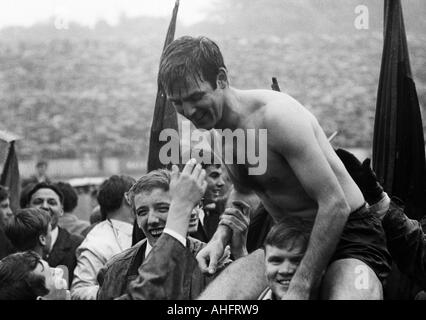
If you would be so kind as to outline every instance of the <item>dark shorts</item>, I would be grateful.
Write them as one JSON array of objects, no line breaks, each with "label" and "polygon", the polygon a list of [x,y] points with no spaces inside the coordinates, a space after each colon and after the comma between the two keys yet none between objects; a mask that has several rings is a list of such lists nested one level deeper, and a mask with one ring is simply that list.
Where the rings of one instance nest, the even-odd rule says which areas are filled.
[{"label": "dark shorts", "polygon": [[345,226],[335,252],[330,261],[331,263],[337,260],[351,258],[357,259],[368,265],[376,274],[382,283],[390,273],[392,260],[390,255],[387,249],[385,233],[381,223],[380,219],[370,212],[366,204],[351,213]]}]

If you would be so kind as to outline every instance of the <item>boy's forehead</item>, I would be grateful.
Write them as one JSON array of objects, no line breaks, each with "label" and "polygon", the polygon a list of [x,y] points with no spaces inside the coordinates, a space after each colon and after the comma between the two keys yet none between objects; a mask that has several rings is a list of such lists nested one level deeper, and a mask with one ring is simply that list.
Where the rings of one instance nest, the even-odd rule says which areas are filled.
[{"label": "boy's forehead", "polygon": [[303,248],[302,244],[298,241],[299,242],[293,242],[286,245],[279,246],[271,245],[266,245],[265,248],[265,252],[266,256],[273,255],[294,256],[298,256],[303,254]]},{"label": "boy's forehead", "polygon": [[170,203],[170,199],[171,197],[169,191],[166,191],[160,188],[156,188],[150,191],[142,191],[142,192],[135,195],[135,206],[138,207],[144,205],[151,205],[157,203]]},{"label": "boy's forehead", "polygon": [[214,172],[221,173],[222,173],[222,170],[221,165],[211,164],[209,165],[207,165],[205,169],[208,175],[209,174]]}]

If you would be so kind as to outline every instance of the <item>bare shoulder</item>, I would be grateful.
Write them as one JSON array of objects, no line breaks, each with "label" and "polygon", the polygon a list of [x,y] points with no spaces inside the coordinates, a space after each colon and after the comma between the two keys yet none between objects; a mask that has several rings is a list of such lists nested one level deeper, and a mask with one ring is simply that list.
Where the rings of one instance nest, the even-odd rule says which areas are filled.
[{"label": "bare shoulder", "polygon": [[281,147],[299,145],[302,141],[314,139],[315,135],[315,128],[317,124],[317,120],[303,105],[293,98],[285,94],[280,94],[269,101],[264,107],[263,121],[264,126],[268,131],[268,142],[274,145],[278,145]]}]

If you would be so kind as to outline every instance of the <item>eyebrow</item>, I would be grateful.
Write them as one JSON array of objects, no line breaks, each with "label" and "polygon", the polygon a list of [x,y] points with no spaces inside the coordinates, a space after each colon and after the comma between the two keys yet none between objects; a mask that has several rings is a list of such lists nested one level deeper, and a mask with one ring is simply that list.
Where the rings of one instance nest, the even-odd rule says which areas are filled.
[{"label": "eyebrow", "polygon": [[[170,203],[166,202],[156,202],[158,203],[154,203],[153,206],[157,206],[166,205],[170,206]],[[140,209],[149,207],[149,205],[143,204],[137,208],[136,211],[139,211]]]},{"label": "eyebrow", "polygon": [[182,101],[186,101],[194,99],[197,95],[200,95],[201,97],[205,95],[205,92],[201,91],[196,91],[192,93],[189,96],[181,98],[182,99],[177,99],[169,98],[170,101],[175,102],[182,100]]},{"label": "eyebrow", "polygon": [[47,198],[41,197],[37,197],[35,198],[31,201],[39,200],[39,199],[43,200],[45,199],[49,200],[53,200],[57,202],[59,201],[55,198],[51,197]]},{"label": "eyebrow", "polygon": [[170,203],[164,202],[158,202],[160,203],[155,203],[154,206],[159,206],[166,205],[170,206]]}]

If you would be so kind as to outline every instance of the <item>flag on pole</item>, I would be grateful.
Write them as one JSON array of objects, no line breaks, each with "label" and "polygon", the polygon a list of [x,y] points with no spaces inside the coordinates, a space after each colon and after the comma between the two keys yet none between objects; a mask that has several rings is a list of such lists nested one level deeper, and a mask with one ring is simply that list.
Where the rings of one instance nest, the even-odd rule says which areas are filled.
[{"label": "flag on pole", "polygon": [[402,9],[400,0],[385,0],[384,31],[384,42],[379,83],[377,97],[373,145],[373,167],[385,191],[391,196],[395,196],[403,200],[406,206],[406,214],[413,219],[419,219],[425,215],[425,184],[426,180],[424,136],[419,104],[414,81],[412,76],[407,45]]},{"label": "flag on pole", "polygon": [[20,187],[20,179],[17,156],[15,150],[15,140],[9,142],[9,148],[7,156],[2,172],[0,179],[0,184],[4,186],[8,187],[10,196],[10,207],[14,213],[19,207]]},{"label": "flag on pole", "polygon": [[[156,99],[151,129],[147,169],[149,171],[147,172],[166,166],[160,162],[159,153],[161,148],[166,142],[159,141],[159,135],[163,129],[175,129],[178,133],[178,123],[176,111],[169,101],[167,101],[165,93],[163,89],[159,84]],[[179,0],[176,0],[171,19],[168,29],[164,45],[163,50],[173,41],[176,27],[176,23],[179,4]]]},{"label": "flag on pole", "polygon": [[[157,94],[155,103],[154,112],[151,128],[149,145],[147,169],[148,172],[160,168],[165,167],[161,162],[159,158],[160,149],[166,142],[159,141],[159,137],[162,130],[168,128],[175,129],[178,133],[178,124],[176,111],[169,101],[167,101],[164,90],[158,84]],[[164,44],[163,50],[173,41],[175,33],[177,16],[179,5],[179,0],[176,0],[171,19]],[[132,246],[146,237],[138,226],[136,219],[133,226],[132,241]]]}]

